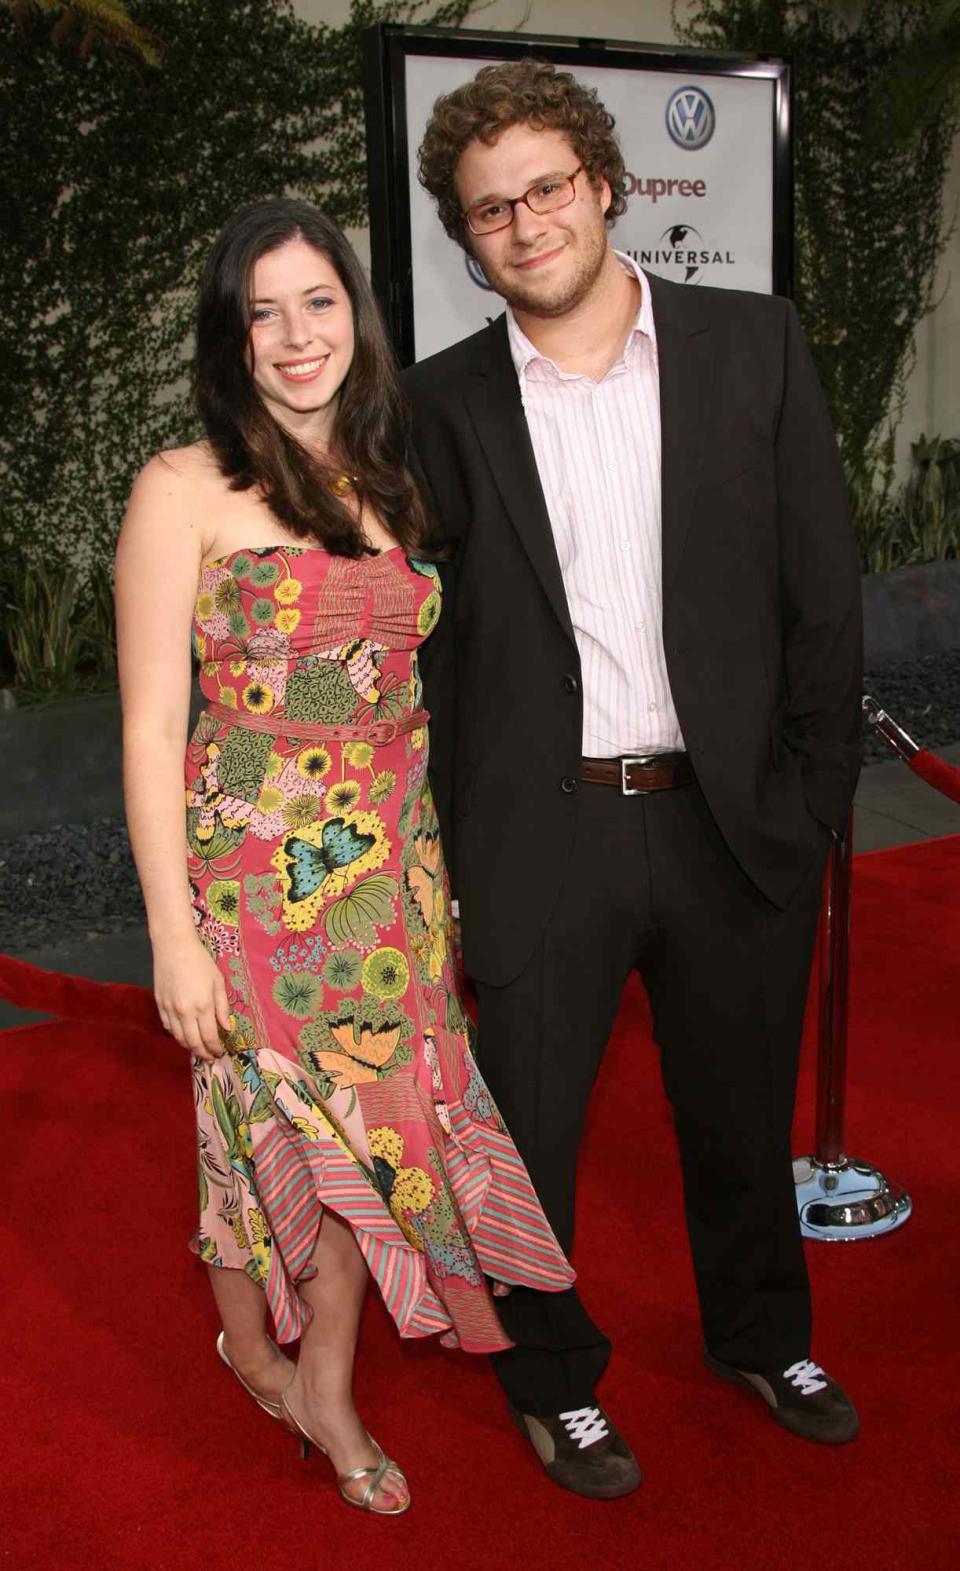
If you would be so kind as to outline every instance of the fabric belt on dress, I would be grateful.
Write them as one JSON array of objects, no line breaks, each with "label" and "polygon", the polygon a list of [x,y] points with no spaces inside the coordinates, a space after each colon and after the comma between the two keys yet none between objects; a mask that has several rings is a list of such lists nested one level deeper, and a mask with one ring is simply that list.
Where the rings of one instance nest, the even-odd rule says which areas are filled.
[{"label": "fabric belt on dress", "polygon": [[429,719],[429,712],[422,708],[394,719],[380,719],[368,725],[330,724],[291,719],[279,708],[264,714],[239,711],[213,700],[205,706],[206,712],[223,723],[266,734],[302,740],[333,741],[366,741],[376,746],[387,745],[398,736],[425,726]]},{"label": "fabric belt on dress", "polygon": [[694,771],[687,752],[673,751],[615,758],[583,758],[581,766],[581,778],[584,782],[614,786],[625,796],[641,794],[679,787],[695,781]]}]

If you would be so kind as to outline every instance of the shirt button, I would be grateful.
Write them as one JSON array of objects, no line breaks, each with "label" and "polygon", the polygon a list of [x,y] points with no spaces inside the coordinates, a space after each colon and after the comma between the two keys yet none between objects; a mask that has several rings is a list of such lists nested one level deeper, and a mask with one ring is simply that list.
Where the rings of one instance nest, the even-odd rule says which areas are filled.
[{"label": "shirt button", "polygon": [[631,548],[631,541],[627,538],[622,538],[619,542],[619,547],[622,552],[628,552]]},{"label": "shirt button", "polygon": [[642,634],[646,631],[646,624],[643,620],[639,620],[636,624],[637,631]]},{"label": "shirt button", "polygon": [[579,685],[576,677],[572,674],[566,674],[563,680],[563,686],[566,693],[573,695],[577,693],[579,689]]},{"label": "shirt button", "polygon": [[566,776],[561,779],[560,784],[561,791],[565,794],[571,794],[577,791],[577,781],[572,777]]},{"label": "shirt button", "polygon": [[656,712],[658,708],[658,705],[656,701],[651,700],[648,704],[648,710],[651,712]]}]

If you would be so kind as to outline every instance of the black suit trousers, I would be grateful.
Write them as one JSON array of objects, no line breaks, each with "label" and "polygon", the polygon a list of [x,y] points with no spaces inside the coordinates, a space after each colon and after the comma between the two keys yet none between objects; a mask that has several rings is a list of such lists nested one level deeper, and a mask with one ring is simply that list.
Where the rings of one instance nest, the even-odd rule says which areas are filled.
[{"label": "black suit trousers", "polygon": [[[789,906],[780,910],[756,889],[730,853],[697,785],[627,798],[611,787],[580,783],[579,824],[561,890],[539,947],[517,978],[504,987],[477,984],[480,1068],[511,1131],[563,1248],[572,1249],[576,1168],[588,1100],[629,972],[638,968],[650,1000],[663,1077],[679,1141],[688,1234],[696,1277],[705,1344],[715,1356],[742,1368],[783,1367],[809,1355],[811,1320],[809,1288],[797,1216],[791,1161],[791,1133],[799,1045],[829,830]],[[497,1306],[514,1348],[493,1356],[494,1367],[510,1401],[522,1411],[546,1414],[591,1404],[611,1348],[573,1290],[558,1295],[517,1288]],[[637,1160],[636,1207],[644,1206],[642,1160]]]}]

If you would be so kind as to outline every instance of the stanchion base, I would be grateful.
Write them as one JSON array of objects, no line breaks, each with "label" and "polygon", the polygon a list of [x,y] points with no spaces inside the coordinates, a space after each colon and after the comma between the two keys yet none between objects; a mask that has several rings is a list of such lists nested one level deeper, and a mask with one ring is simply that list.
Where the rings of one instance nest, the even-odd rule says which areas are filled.
[{"label": "stanchion base", "polygon": [[843,1156],[838,1164],[822,1164],[810,1155],[794,1160],[793,1167],[801,1229],[805,1237],[826,1241],[852,1241],[876,1237],[894,1230],[908,1220],[912,1211],[912,1201],[906,1192],[870,1164]]}]

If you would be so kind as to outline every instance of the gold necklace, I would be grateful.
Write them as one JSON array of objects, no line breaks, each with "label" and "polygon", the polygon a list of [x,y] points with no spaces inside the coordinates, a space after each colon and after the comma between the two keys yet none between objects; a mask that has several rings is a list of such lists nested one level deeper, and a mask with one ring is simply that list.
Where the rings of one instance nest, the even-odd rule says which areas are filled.
[{"label": "gold necklace", "polygon": [[356,491],[359,484],[359,475],[343,472],[331,478],[328,484],[328,489],[339,498],[343,498]]}]

